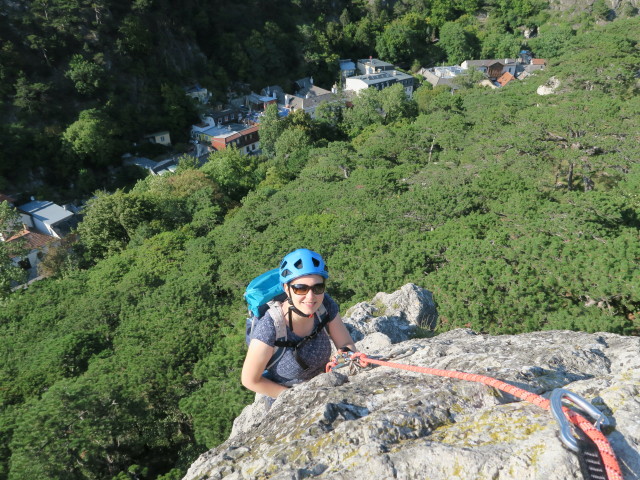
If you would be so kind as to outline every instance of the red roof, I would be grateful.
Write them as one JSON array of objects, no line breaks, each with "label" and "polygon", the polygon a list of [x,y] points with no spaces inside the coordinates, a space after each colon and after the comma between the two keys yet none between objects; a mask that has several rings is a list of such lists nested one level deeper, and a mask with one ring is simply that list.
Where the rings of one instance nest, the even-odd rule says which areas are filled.
[{"label": "red roof", "polygon": [[547,60],[543,59],[534,58],[533,60],[532,58],[531,64],[536,65],[546,65],[546,61]]},{"label": "red roof", "polygon": [[18,233],[7,239],[7,243],[21,239],[25,242],[25,246],[31,250],[41,248],[52,242],[57,240],[56,238],[25,228],[24,230]]},{"label": "red roof", "polygon": [[513,80],[515,80],[515,78],[511,73],[507,72],[506,72],[496,80],[502,86],[506,85],[508,83]]}]

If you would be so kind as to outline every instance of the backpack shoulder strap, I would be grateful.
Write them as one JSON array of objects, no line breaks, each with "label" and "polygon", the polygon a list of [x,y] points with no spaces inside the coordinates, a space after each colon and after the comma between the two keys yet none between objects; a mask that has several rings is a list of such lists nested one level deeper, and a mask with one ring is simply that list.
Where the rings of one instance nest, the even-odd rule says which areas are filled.
[{"label": "backpack shoulder strap", "polygon": [[[328,312],[323,304],[322,303],[320,307],[317,311],[316,314],[319,320],[320,320],[319,324],[317,328],[318,332],[322,330],[322,328],[326,328],[328,323],[332,320],[329,316]],[[328,334],[328,329],[327,332]]]},{"label": "backpack shoulder strap", "polygon": [[287,334],[286,329],[286,325],[284,317],[282,313],[282,306],[281,302],[277,301],[271,301],[267,303],[269,306],[268,311],[273,321],[276,332],[276,340],[286,340]]},{"label": "backpack shoulder strap", "polygon": [[278,346],[278,343],[287,341],[287,333],[285,320],[282,311],[281,302],[277,301],[268,302],[269,307],[268,311],[275,327],[276,339],[276,344],[273,355],[267,364],[266,368],[270,367],[279,361],[285,352],[285,347],[281,346]]}]

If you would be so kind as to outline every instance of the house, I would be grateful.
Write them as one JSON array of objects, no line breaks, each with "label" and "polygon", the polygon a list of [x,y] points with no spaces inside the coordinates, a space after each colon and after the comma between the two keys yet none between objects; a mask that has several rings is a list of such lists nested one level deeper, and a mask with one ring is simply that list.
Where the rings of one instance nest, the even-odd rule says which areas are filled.
[{"label": "house", "polygon": [[229,145],[234,145],[242,152],[247,154],[256,152],[259,148],[259,126],[248,120],[242,123],[229,123],[225,125],[218,125],[211,121],[208,117],[203,123],[192,126],[191,135],[192,139],[209,145],[216,151],[226,149]]},{"label": "house", "polygon": [[304,95],[308,90],[314,86],[314,82],[313,77],[305,77],[294,81],[292,87],[296,95]]},{"label": "house", "polygon": [[242,128],[235,130],[231,130],[228,132],[224,132],[212,138],[211,144],[215,150],[219,151],[225,149],[229,146],[232,145],[239,149],[242,153],[249,154],[259,150],[259,133],[258,135],[259,125],[253,125],[246,128]]},{"label": "house", "polygon": [[402,83],[406,94],[410,97],[413,93],[414,79],[412,76],[398,70],[391,70],[350,77],[345,79],[345,90],[349,90],[357,93],[362,90],[369,88],[374,88],[381,90],[397,83]]},{"label": "house", "polygon": [[272,85],[264,88],[260,91],[260,95],[264,97],[276,98],[277,103],[282,104],[284,101],[284,95],[285,95],[284,91],[281,86],[276,85]]},{"label": "house", "polygon": [[43,257],[47,252],[50,246],[59,244],[59,240],[51,236],[40,233],[24,226],[23,230],[14,235],[6,240],[7,244],[15,244],[17,250],[24,252],[20,255],[12,257],[12,261],[16,266],[28,271],[28,280],[32,280],[38,276],[37,267]]},{"label": "house", "polygon": [[533,58],[530,63],[524,67],[524,71],[529,74],[539,70],[543,70],[546,68],[547,62],[545,59],[541,59]]},{"label": "house", "polygon": [[169,172],[176,172],[178,161],[176,158],[172,158],[157,162],[145,157],[135,157],[129,156],[123,160],[123,165],[135,165],[145,170],[152,175],[162,175]]},{"label": "house", "polygon": [[466,60],[460,66],[465,70],[472,68],[480,71],[485,74],[491,79],[498,79],[503,73],[507,72],[512,75],[516,75],[517,62],[513,59],[502,59],[500,60]]},{"label": "house", "polygon": [[250,111],[256,111],[260,112],[265,110],[268,105],[273,104],[277,104],[277,97],[275,92],[271,92],[271,96],[264,95],[260,95],[253,93],[250,94],[245,97],[245,106],[249,108]]},{"label": "house", "polygon": [[150,143],[163,145],[167,146],[171,146],[171,143],[169,131],[160,131],[155,133],[149,134],[144,136],[144,140]]},{"label": "house", "polygon": [[163,175],[167,173],[174,173],[178,167],[179,159],[176,155],[175,157],[170,158],[157,162],[155,168],[153,169],[152,174],[157,175]]},{"label": "house", "polygon": [[356,64],[352,60],[348,59],[339,59],[338,62],[339,62],[340,74],[342,79],[356,75]]},{"label": "house", "polygon": [[317,107],[323,103],[334,101],[337,99],[336,95],[337,89],[336,85],[331,91],[312,85],[309,86],[298,91],[296,95],[285,94],[284,108],[292,112],[301,110],[304,111],[313,118],[315,118],[315,111]]},{"label": "house", "polygon": [[211,97],[211,95],[206,88],[201,87],[198,83],[184,89],[187,96],[196,100],[200,103],[203,104],[209,103],[208,102]]},{"label": "house", "polygon": [[235,107],[231,107],[226,109],[210,112],[205,116],[206,121],[211,124],[220,126],[239,122],[246,117],[246,109],[243,109]]},{"label": "house", "polygon": [[530,64],[533,57],[531,51],[527,50],[521,50],[519,53],[519,59],[518,59],[521,64],[526,64],[524,65]]},{"label": "house", "polygon": [[508,72],[506,72],[503,74],[496,80],[498,84],[502,87],[503,87],[507,84],[515,79],[514,75]]},{"label": "house", "polygon": [[154,174],[154,170],[158,163],[146,157],[134,157],[130,154],[126,153],[128,154],[123,155],[123,165],[128,166],[137,166],[148,171],[149,173]]},{"label": "house", "polygon": [[434,88],[442,85],[449,86],[457,86],[456,77],[460,75],[464,75],[468,72],[459,66],[440,66],[442,67],[423,68],[417,73],[424,77]]},{"label": "house", "polygon": [[396,68],[393,64],[377,59],[371,57],[368,59],[359,59],[356,66],[358,71],[361,75],[364,75],[388,71],[396,70]]},{"label": "house", "polygon": [[54,203],[49,201],[40,201],[34,200],[18,207],[18,210],[21,215],[23,223],[28,229],[34,229],[39,233],[52,236],[57,238],[61,238],[70,233],[71,229],[76,226],[77,220],[73,212]]}]

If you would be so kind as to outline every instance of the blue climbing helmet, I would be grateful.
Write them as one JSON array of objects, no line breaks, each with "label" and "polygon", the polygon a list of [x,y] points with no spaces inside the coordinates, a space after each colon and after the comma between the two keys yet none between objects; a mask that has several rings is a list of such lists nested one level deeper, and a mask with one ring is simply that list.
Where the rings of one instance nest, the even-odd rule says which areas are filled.
[{"label": "blue climbing helmet", "polygon": [[300,248],[286,255],[282,261],[279,268],[280,274],[279,278],[281,284],[286,284],[299,277],[306,275],[319,275],[326,279],[329,277],[326,265],[321,255],[311,250],[304,248]]}]

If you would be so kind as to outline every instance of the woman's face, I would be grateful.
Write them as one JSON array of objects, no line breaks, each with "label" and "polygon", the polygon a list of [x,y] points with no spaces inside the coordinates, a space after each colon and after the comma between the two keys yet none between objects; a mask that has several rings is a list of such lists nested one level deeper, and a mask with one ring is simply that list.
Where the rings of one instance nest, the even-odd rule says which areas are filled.
[{"label": "woman's face", "polygon": [[307,293],[295,293],[296,291],[301,292],[309,287],[324,284],[324,278],[319,275],[304,275],[306,276],[299,277],[290,282],[287,286],[287,291],[295,307],[304,313],[310,316],[316,312],[322,303],[324,296],[324,292],[318,294],[313,292],[313,288],[308,288]]}]

